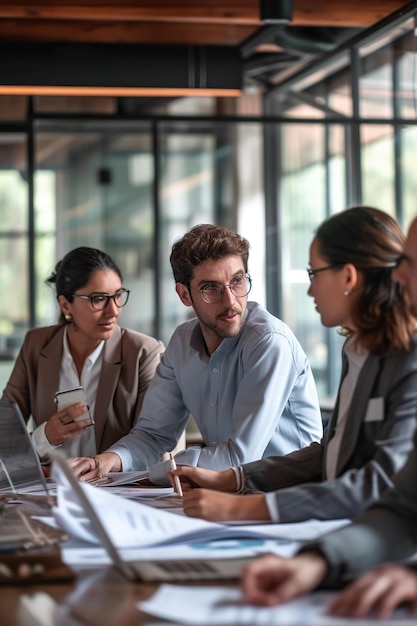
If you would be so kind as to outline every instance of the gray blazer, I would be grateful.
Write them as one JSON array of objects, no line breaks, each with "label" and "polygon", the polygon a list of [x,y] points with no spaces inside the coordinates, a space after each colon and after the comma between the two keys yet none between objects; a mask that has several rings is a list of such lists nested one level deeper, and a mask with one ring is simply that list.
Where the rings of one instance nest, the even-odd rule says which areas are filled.
[{"label": "gray blazer", "polygon": [[[274,491],[269,497],[278,508],[280,522],[295,522],[312,518],[321,519],[332,519],[352,517],[360,513],[392,485],[392,477],[404,464],[413,446],[412,439],[417,423],[417,337],[414,337],[412,350],[408,351],[397,351],[382,356],[370,355],[365,362],[353,395],[340,448],[335,480],[326,480],[325,467],[325,456],[327,443],[333,434],[337,416],[338,401],[321,443],[314,443],[303,449],[282,457],[272,457],[244,465],[246,491]],[[346,366],[344,362],[342,370],[342,379]]]},{"label": "gray blazer", "polygon": [[404,467],[393,479],[394,487],[386,492],[374,505],[353,520],[352,524],[326,535],[318,541],[306,545],[302,551],[314,549],[319,550],[326,558],[330,566],[326,583],[340,584],[376,566],[386,562],[398,562],[415,554],[417,550],[417,499],[416,495],[417,475],[417,432],[414,438],[414,447]]},{"label": "gray blazer", "polygon": [[[138,416],[145,392],[164,351],[164,346],[162,342],[144,334],[116,326],[110,338],[105,342],[102,367],[98,386],[94,417],[97,452],[102,452],[130,431]],[[32,415],[37,427],[57,411],[54,402],[54,394],[58,390],[60,366],[63,348],[64,324],[30,330],[27,334],[2,397],[18,404],[26,421]]]}]

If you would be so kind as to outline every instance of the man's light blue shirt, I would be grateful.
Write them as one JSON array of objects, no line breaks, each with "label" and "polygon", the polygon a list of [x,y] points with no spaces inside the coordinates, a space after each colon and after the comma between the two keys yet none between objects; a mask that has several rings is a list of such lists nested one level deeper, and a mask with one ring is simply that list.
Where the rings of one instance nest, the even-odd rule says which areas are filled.
[{"label": "man's light blue shirt", "polygon": [[159,460],[164,452],[174,448],[191,415],[199,428],[204,442],[198,461],[199,466],[218,470],[274,455],[283,455],[322,439],[322,423],[316,387],[308,360],[298,341],[288,326],[255,302],[248,302],[243,325],[238,335],[225,339],[210,357],[205,353],[202,333],[197,319],[187,321],[176,329],[146,393],[140,415],[133,430],[108,450],[120,455],[124,471],[145,469]]}]

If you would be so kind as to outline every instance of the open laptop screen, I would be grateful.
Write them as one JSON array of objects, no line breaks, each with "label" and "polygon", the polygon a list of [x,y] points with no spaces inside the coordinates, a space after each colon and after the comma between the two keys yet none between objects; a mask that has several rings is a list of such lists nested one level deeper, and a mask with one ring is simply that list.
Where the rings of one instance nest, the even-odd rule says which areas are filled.
[{"label": "open laptop screen", "polygon": [[32,486],[39,485],[47,492],[47,486],[37,453],[34,449],[24,419],[17,404],[4,400],[0,400],[0,492],[21,491]]}]

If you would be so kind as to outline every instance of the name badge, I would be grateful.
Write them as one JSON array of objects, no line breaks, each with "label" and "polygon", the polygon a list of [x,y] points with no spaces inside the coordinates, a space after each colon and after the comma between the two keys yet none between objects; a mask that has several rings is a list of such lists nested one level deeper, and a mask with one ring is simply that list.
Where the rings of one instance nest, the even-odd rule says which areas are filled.
[{"label": "name badge", "polygon": [[364,422],[369,422],[382,421],[384,418],[384,397],[378,397],[376,398],[371,398],[368,403]]}]

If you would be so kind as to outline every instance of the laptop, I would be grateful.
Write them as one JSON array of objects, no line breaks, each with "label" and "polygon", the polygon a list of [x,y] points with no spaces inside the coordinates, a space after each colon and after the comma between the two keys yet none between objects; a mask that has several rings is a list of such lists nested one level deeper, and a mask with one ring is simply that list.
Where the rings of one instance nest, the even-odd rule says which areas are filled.
[{"label": "laptop", "polygon": [[4,400],[0,400],[0,493],[5,492],[26,493],[38,490],[44,495],[48,493],[47,481],[44,476],[37,452],[33,447],[30,435],[20,409],[17,404]]},{"label": "laptop", "polygon": [[[57,546],[68,539],[68,534],[58,529],[53,529],[42,521],[42,517],[52,515],[53,498],[48,493],[47,481],[44,476],[38,455],[34,448],[24,420],[17,404],[0,399],[0,548],[1,562],[7,566],[0,573],[0,584],[23,582],[43,581],[60,578],[68,580],[73,578],[73,574],[62,562],[56,551]],[[21,562],[41,564],[44,572],[21,574],[19,568]]]},{"label": "laptop", "polygon": [[51,454],[52,463],[59,467],[72,492],[72,497],[76,499],[88,518],[92,529],[106,551],[113,565],[130,581],[155,581],[159,582],[176,581],[233,580],[241,577],[243,567],[254,557],[225,557],[202,559],[175,559],[153,560],[148,559],[131,561],[123,560],[106,529],[101,521],[88,497],[62,455],[56,451]]}]

